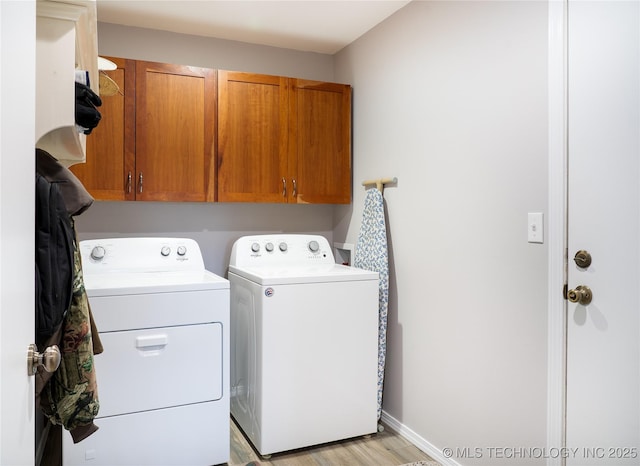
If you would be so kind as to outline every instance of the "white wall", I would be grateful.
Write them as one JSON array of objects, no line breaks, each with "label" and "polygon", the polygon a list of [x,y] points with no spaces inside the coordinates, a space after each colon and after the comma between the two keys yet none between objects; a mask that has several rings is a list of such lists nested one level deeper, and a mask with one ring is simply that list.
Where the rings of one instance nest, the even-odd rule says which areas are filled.
[{"label": "white wall", "polygon": [[305,52],[233,41],[131,27],[98,22],[98,36],[99,54],[135,59],[250,72],[330,81],[334,79],[333,57],[329,55],[309,52]]},{"label": "white wall", "polygon": [[[206,267],[213,272],[225,276],[231,247],[237,237],[247,234],[278,232],[296,233],[303,232],[322,234],[332,241],[332,206],[224,203],[104,202],[96,202],[89,210],[78,217],[76,225],[81,239],[123,236],[164,236],[191,237],[198,241],[203,252]],[[98,40],[99,54],[134,59],[298,77],[321,80],[334,81],[332,56],[173,33],[98,23]]]},{"label": "white wall", "polygon": [[[335,241],[356,242],[365,192],[360,181],[382,177],[398,177],[397,187],[387,187],[384,193],[387,207],[391,263],[387,369],[383,410],[427,447],[452,447],[455,460],[462,464],[514,465],[540,462],[493,458],[489,447],[544,447],[546,442],[547,245],[527,243],[527,212],[545,212],[547,201],[547,3],[541,2],[415,1],[336,55],[336,78],[354,86],[354,206],[335,208]],[[478,447],[483,458],[461,458],[454,449],[468,447],[473,455]]]}]

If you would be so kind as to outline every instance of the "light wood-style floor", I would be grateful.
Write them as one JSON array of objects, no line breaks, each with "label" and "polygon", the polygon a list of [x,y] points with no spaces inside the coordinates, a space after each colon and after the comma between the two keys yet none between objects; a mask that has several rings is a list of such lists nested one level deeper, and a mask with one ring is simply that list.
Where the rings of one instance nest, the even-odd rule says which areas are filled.
[{"label": "light wood-style floor", "polygon": [[269,459],[262,459],[251,445],[235,422],[231,419],[231,449],[229,466],[266,466],[270,465],[283,466],[397,466],[412,462],[425,461],[428,466],[440,466],[437,462],[406,440],[385,426],[384,431],[369,436],[336,442],[315,447],[301,449],[272,455]]}]

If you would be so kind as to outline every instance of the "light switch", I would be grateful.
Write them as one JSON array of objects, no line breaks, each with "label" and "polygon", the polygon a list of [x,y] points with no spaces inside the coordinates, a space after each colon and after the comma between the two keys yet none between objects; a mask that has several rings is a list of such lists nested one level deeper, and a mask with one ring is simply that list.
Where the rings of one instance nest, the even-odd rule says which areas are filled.
[{"label": "light switch", "polygon": [[544,243],[544,234],[543,213],[537,212],[539,213],[528,213],[528,243]]}]

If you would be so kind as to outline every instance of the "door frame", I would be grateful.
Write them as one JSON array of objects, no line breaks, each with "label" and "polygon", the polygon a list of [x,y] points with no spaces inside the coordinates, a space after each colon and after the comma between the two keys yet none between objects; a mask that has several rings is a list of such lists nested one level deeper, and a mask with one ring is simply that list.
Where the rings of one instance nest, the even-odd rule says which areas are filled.
[{"label": "door frame", "polygon": [[[567,179],[568,175],[567,162],[567,21],[568,0],[549,0],[548,5],[548,184],[548,304],[547,419],[547,446],[559,448],[566,446],[566,424],[565,420],[566,402],[566,316],[567,302],[563,296],[563,287],[567,280]],[[547,459],[547,466],[563,465],[565,460],[560,457]]]}]

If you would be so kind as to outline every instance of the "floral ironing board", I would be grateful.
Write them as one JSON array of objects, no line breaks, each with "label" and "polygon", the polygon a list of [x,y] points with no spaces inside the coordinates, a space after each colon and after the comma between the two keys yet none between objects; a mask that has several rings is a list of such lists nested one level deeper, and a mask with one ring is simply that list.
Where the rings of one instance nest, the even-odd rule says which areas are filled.
[{"label": "floral ironing board", "polygon": [[378,419],[380,419],[382,407],[382,399],[386,352],[386,344],[389,278],[388,261],[387,236],[384,209],[384,200],[381,192],[377,189],[369,189],[366,194],[361,227],[355,251],[354,266],[379,273],[379,317],[378,352]]}]

